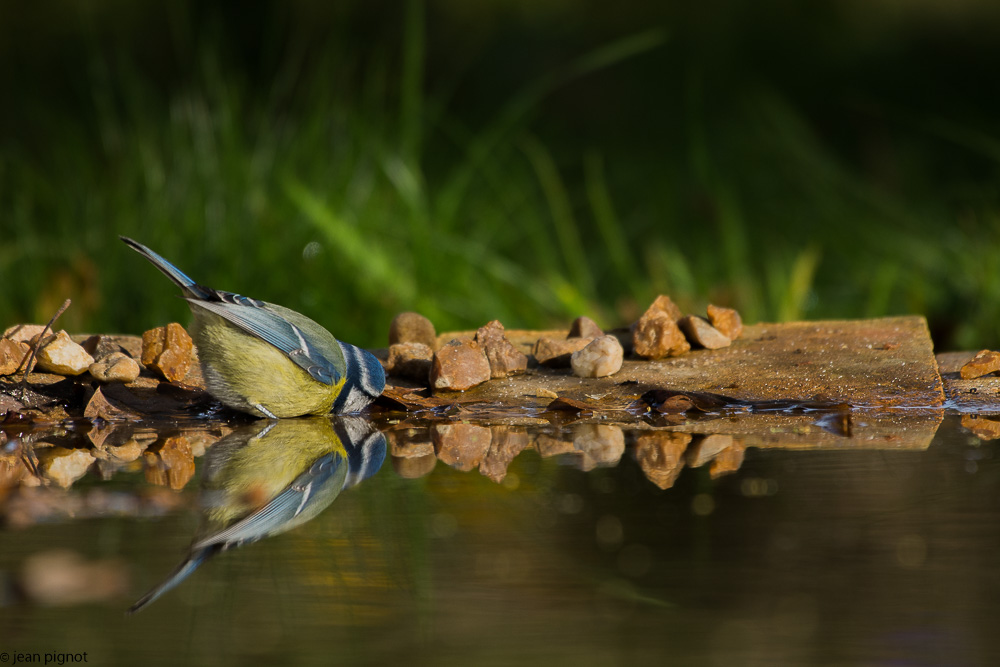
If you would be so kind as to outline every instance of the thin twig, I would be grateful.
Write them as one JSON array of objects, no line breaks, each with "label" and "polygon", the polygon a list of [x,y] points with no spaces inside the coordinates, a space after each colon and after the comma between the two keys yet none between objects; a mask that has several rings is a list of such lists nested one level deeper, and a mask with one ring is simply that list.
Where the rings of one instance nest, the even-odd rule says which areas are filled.
[{"label": "thin twig", "polygon": [[[27,365],[20,384],[20,400],[23,402],[25,398],[27,377],[34,362],[36,354],[47,334],[55,322],[71,304],[71,299],[66,299],[62,305],[56,312],[45,326],[32,347],[31,353],[27,358]],[[24,360],[22,362],[15,371],[14,375],[21,370]]]}]

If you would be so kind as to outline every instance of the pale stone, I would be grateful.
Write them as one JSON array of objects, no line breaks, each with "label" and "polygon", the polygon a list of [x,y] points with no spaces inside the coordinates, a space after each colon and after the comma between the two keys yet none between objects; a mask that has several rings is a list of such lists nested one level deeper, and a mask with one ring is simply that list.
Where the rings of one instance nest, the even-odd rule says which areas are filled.
[{"label": "pale stone", "polygon": [[38,367],[49,372],[64,375],[79,375],[86,371],[95,361],[82,346],[72,341],[66,331],[60,331],[54,336],[44,339],[36,356]]},{"label": "pale stone", "polygon": [[571,365],[575,376],[582,377],[604,377],[612,375],[621,369],[623,362],[623,349],[616,337],[607,334],[593,340],[585,347],[571,355]]},{"label": "pale stone", "polygon": [[51,447],[43,450],[39,455],[41,470],[45,477],[53,481],[64,488],[68,488],[77,480],[84,476],[96,459],[89,451],[82,449],[67,449],[60,447]]},{"label": "pale stone", "polygon": [[8,338],[19,342],[30,343],[44,332],[48,332],[47,328],[43,325],[25,324],[18,324],[7,328],[3,334],[3,338]]},{"label": "pale stone", "polygon": [[427,384],[430,373],[434,354],[432,348],[423,343],[409,342],[390,344],[386,369],[389,375],[405,378]]},{"label": "pale stone", "polygon": [[94,362],[89,368],[90,374],[96,379],[103,382],[131,382],[138,378],[141,369],[138,363],[126,354],[119,352],[112,353]]},{"label": "pale stone", "polygon": [[688,315],[680,320],[680,327],[687,337],[688,341],[706,349],[717,349],[731,345],[731,340],[702,318],[692,315]]}]

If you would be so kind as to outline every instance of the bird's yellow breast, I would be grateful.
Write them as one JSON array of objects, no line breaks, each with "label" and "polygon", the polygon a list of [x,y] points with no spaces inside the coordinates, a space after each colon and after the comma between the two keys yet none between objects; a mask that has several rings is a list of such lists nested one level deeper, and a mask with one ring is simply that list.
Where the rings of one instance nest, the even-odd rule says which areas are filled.
[{"label": "bird's yellow breast", "polygon": [[277,417],[293,417],[308,414],[327,414],[347,379],[343,376],[335,385],[326,385],[316,380],[279,350],[270,344],[246,333],[215,314],[200,308],[192,308],[195,317],[192,327],[192,337],[197,347],[204,377],[210,392],[229,407],[266,417],[256,406],[262,407]]}]

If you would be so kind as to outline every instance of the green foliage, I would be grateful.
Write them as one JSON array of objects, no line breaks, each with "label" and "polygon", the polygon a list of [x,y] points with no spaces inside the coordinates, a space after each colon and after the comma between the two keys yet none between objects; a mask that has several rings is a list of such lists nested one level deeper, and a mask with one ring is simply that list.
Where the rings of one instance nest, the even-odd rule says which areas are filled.
[{"label": "green foliage", "polygon": [[[83,109],[26,108],[48,128],[44,147],[7,137],[0,145],[0,280],[5,286],[0,322],[45,321],[66,296],[75,300],[60,324],[69,329],[137,332],[168,320],[187,321],[186,307],[169,284],[117,241],[118,233],[137,237],[204,283],[284,304],[313,316],[339,336],[369,346],[384,344],[388,321],[398,310],[421,310],[442,329],[474,327],[496,317],[510,327],[546,327],[586,313],[608,327],[629,322],[660,292],[696,313],[710,301],[738,307],[747,321],[926,313],[946,346],[995,346],[1000,314],[1000,202],[988,179],[951,178],[940,188],[931,164],[940,151],[998,172],[996,128],[935,115],[895,112],[892,156],[899,183],[887,186],[819,133],[792,96],[760,79],[718,83],[710,56],[692,53],[688,65],[669,64],[663,79],[647,82],[670,90],[656,141],[595,143],[546,130],[558,118],[548,101],[638,62],[663,63],[677,55],[662,29],[643,29],[578,50],[578,57],[517,76],[524,83],[504,93],[505,102],[486,115],[459,111],[455,91],[428,85],[426,7],[414,0],[402,11],[398,50],[377,42],[361,54],[332,42],[318,52],[290,49],[266,84],[248,81],[222,36],[202,41],[193,54],[193,76],[165,90],[125,59],[91,51],[85,76]],[[624,134],[646,111],[625,106],[608,120]]]}]

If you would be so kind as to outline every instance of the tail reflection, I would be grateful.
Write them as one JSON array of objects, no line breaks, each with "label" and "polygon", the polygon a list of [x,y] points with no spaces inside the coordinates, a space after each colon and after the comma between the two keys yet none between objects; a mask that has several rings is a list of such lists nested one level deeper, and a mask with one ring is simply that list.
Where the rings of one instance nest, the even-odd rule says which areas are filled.
[{"label": "tail reflection", "polygon": [[129,615],[137,612],[179,584],[207,560],[218,553],[292,529],[313,519],[335,500],[342,489],[352,487],[377,472],[386,457],[386,442],[384,436],[363,419],[348,417],[318,417],[255,422],[233,433],[214,445],[206,455],[202,495],[205,525],[192,545],[186,559],[162,582],[129,608]]}]

